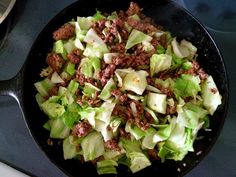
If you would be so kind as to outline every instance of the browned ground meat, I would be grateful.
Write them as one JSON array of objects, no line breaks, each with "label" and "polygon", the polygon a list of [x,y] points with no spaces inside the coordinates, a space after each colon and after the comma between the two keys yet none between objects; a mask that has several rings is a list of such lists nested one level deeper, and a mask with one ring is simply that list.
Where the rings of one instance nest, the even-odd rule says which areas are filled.
[{"label": "browned ground meat", "polygon": [[158,28],[153,25],[149,23],[146,23],[142,21],[138,21],[132,18],[128,18],[127,21],[128,24],[132,27],[136,29],[145,33],[150,34],[153,32],[157,32],[158,30]]},{"label": "browned ground meat", "polygon": [[175,103],[175,105],[172,106],[168,105],[167,106],[166,110],[166,114],[173,114],[177,113],[177,106],[176,108],[177,104],[176,106],[177,103]]},{"label": "browned ground meat", "polygon": [[83,105],[83,101],[81,96],[78,96],[77,99],[76,103],[78,103],[81,107]]},{"label": "browned ground meat", "polygon": [[211,88],[210,90],[213,94],[217,93],[217,89],[215,88]]},{"label": "browned ground meat", "polygon": [[157,150],[153,149],[148,149],[148,154],[151,160],[160,160],[160,156],[159,158]]},{"label": "browned ground meat", "polygon": [[52,139],[48,138],[47,140],[47,144],[50,146],[54,146],[52,145],[54,144]]},{"label": "browned ground meat", "polygon": [[108,65],[105,69],[103,75],[105,76],[103,77],[111,78],[109,77],[113,76],[113,74],[116,68],[115,64],[111,63],[113,64],[108,64]]},{"label": "browned ground meat", "polygon": [[175,79],[176,78],[180,75],[179,74],[176,70],[166,70],[159,72],[157,75],[158,78],[164,80],[168,79],[169,78]]},{"label": "browned ground meat", "polygon": [[94,97],[92,98],[88,98],[86,102],[91,106],[93,107],[97,107],[101,105],[101,101],[98,96],[98,92],[96,90]]},{"label": "browned ground meat", "polygon": [[126,132],[124,128],[120,128],[119,130],[120,134],[120,136],[124,138],[129,139],[131,138],[131,134],[127,132]]},{"label": "browned ground meat", "polygon": [[155,87],[157,88],[163,93],[170,97],[173,97],[174,95],[173,90],[172,92],[171,88],[166,87],[168,88],[162,86],[161,84],[156,84]]},{"label": "browned ground meat", "polygon": [[126,107],[124,114],[125,117],[123,117],[127,120],[132,120],[133,118],[133,116],[132,111],[130,107]]},{"label": "browned ground meat", "polygon": [[193,98],[194,97],[189,96],[184,98],[183,98],[186,103],[191,101]]},{"label": "browned ground meat", "polygon": [[192,67],[190,69],[186,70],[180,69],[178,73],[179,74],[183,74],[181,73],[195,75],[199,75],[199,77],[201,80],[205,80],[208,76],[206,72],[205,72],[203,68],[200,68],[200,66],[198,62],[197,61],[193,61],[192,63]]},{"label": "browned ground meat", "polygon": [[155,82],[153,78],[152,78],[149,74],[146,79],[147,79],[147,83],[150,85],[154,86],[155,84]]},{"label": "browned ground meat", "polygon": [[93,24],[92,27],[99,36],[103,38],[101,39],[104,39],[104,34],[103,36],[102,31],[105,27],[105,24],[106,20],[102,19],[98,21]]},{"label": "browned ground meat", "polygon": [[106,141],[104,145],[105,147],[105,148],[116,151],[120,151],[121,149],[118,144],[117,141],[118,140],[113,139],[111,140]]},{"label": "browned ground meat", "polygon": [[150,58],[146,52],[144,51],[140,51],[138,54],[136,51],[136,54],[127,55],[121,54],[119,56],[115,57],[113,57],[112,63],[113,63],[117,66],[119,67],[117,68],[127,68],[131,67],[135,69],[136,69],[141,66],[145,65],[149,65],[150,61],[149,58]]},{"label": "browned ground meat", "polygon": [[132,112],[131,108],[128,106],[128,107],[123,105],[117,104],[116,104],[114,109],[113,110],[112,114],[113,116],[117,116],[121,117],[127,121],[130,120],[128,121],[133,121],[134,118]]},{"label": "browned ground meat", "polygon": [[138,101],[132,101],[135,103],[137,111],[137,115],[136,118],[141,119],[141,117],[144,111],[144,108],[142,104]]},{"label": "browned ground meat", "polygon": [[[144,108],[142,104],[138,101],[132,101],[135,103],[137,111],[137,113],[133,121],[133,117],[131,109],[129,108],[130,107],[126,108],[126,119],[130,121],[132,122],[130,123],[134,122],[134,124],[135,124],[143,130],[145,130],[150,127],[150,125],[145,117],[144,118],[142,117],[144,113]],[[129,115],[130,114],[132,115]]]},{"label": "browned ground meat", "polygon": [[56,40],[64,40],[69,39],[69,38],[74,36],[75,32],[75,28],[74,25],[68,23],[64,25],[54,32],[53,33],[53,38]]},{"label": "browned ground meat", "polygon": [[[105,20],[103,19],[98,21],[94,23],[92,27],[96,32],[103,40],[105,42],[109,44],[110,45],[115,45],[113,44],[119,42],[118,40],[118,36],[119,34],[123,41],[128,39],[129,33],[125,30],[124,26],[124,22],[122,19],[118,18],[114,20]],[[104,34],[103,30],[105,29],[106,27],[106,33]],[[107,25],[108,24],[110,25]]]},{"label": "browned ground meat", "polygon": [[148,123],[146,119],[141,120],[139,119],[135,119],[135,124],[144,131],[148,129],[150,127],[150,123]]},{"label": "browned ground meat", "polygon": [[160,36],[160,44],[165,48],[167,48],[168,43],[166,34],[164,34]]},{"label": "browned ground meat", "polygon": [[48,92],[48,96],[50,97],[56,95],[57,95],[59,87],[57,86],[59,85],[54,85]]},{"label": "browned ground meat", "polygon": [[78,68],[76,72],[76,80],[78,81],[81,86],[83,86],[85,82],[90,83],[96,86],[97,86],[97,83],[95,79],[91,78],[85,78],[84,74],[81,73],[80,68]]},{"label": "browned ground meat", "polygon": [[131,2],[129,7],[127,11],[126,12],[127,15],[130,16],[131,16],[135,14],[139,15],[140,14],[142,9],[139,8],[141,7],[137,6],[139,5],[133,2]]},{"label": "browned ground meat", "polygon": [[200,76],[198,77],[202,80],[205,80],[208,76],[206,72],[205,72],[203,68],[200,68],[197,72],[197,74]]},{"label": "browned ground meat", "polygon": [[113,45],[111,45],[111,50],[110,48],[111,52],[114,52],[117,53],[115,52],[120,53],[125,53],[125,44],[123,43],[116,43]]},{"label": "browned ground meat", "polygon": [[136,20],[132,18],[128,18],[127,21],[128,24],[132,27],[140,31],[145,32],[146,28],[145,24],[140,22],[141,21]]},{"label": "browned ground meat", "polygon": [[153,123],[154,121],[153,117],[152,116],[149,112],[145,111],[144,112],[144,116],[148,123]]},{"label": "browned ground meat", "polygon": [[95,165],[97,162],[104,160],[104,157],[102,156],[100,156],[98,157],[93,160],[91,160],[91,163]]},{"label": "browned ground meat", "polygon": [[72,134],[75,136],[81,137],[85,136],[92,130],[92,126],[87,122],[83,121],[84,122],[81,122],[75,125],[72,130]]},{"label": "browned ground meat", "polygon": [[160,43],[158,39],[156,37],[152,37],[154,38],[151,40],[151,43],[154,47],[156,49],[158,44]]},{"label": "browned ground meat", "polygon": [[111,77],[113,77],[115,69],[116,69],[116,65],[112,63],[110,64],[108,64],[105,69],[101,72],[99,74],[100,81],[102,86],[104,86]]},{"label": "browned ground meat", "polygon": [[123,94],[119,89],[116,89],[114,90],[110,93],[114,96],[118,97],[119,101],[120,99],[121,104],[122,104],[126,103],[128,99],[128,95],[127,94]]},{"label": "browned ground meat", "polygon": [[58,73],[60,73],[60,71],[64,63],[64,59],[59,55],[55,53],[52,53],[48,54],[46,61],[49,66],[55,71]]},{"label": "browned ground meat", "polygon": [[88,102],[89,105],[93,107],[97,107],[101,105],[101,100],[99,99],[89,99]]},{"label": "browned ground meat", "polygon": [[119,89],[115,89],[111,91],[111,94],[114,96],[118,97],[122,95],[122,93]]},{"label": "browned ground meat", "polygon": [[128,99],[128,95],[126,94],[124,94],[120,96],[119,99],[122,104],[126,103]]},{"label": "browned ground meat", "polygon": [[[124,117],[123,116],[124,115],[122,111],[124,111],[120,105],[116,104],[112,112],[112,115],[115,116],[119,116]],[[121,115],[122,115],[122,116],[121,116]]]},{"label": "browned ground meat", "polygon": [[87,81],[86,80],[85,76],[81,73],[80,69],[77,69],[76,74],[76,78],[78,81],[80,85],[85,85],[83,84]]},{"label": "browned ground meat", "polygon": [[79,49],[76,49],[71,52],[72,53],[67,54],[67,58],[74,64],[79,64],[80,63],[83,51]]}]

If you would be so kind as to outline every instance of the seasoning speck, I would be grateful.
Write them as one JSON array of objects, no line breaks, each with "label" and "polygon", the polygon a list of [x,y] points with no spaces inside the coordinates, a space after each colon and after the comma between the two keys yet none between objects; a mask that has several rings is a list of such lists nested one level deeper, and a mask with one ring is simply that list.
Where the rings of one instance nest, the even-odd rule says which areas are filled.
[{"label": "seasoning speck", "polygon": [[203,151],[198,151],[196,154],[197,156],[201,154],[202,152]]}]

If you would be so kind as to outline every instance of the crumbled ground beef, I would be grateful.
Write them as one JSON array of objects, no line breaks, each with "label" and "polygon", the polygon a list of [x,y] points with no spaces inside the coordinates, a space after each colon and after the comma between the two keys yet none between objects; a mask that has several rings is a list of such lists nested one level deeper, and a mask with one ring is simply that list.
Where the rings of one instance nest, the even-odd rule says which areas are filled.
[{"label": "crumbled ground beef", "polygon": [[87,81],[86,80],[85,76],[81,73],[80,69],[77,69],[76,74],[76,78],[78,81],[80,85],[85,85],[83,84]]},{"label": "crumbled ground beef", "polygon": [[173,114],[177,113],[177,109],[176,104],[172,106],[168,105],[167,106],[166,110],[166,114]]},{"label": "crumbled ground beef", "polygon": [[151,160],[160,160],[160,156],[159,158],[158,153],[156,149],[148,149],[148,156],[149,156]]},{"label": "crumbled ground beef", "polygon": [[106,141],[104,145],[105,147],[105,148],[116,151],[120,151],[121,149],[118,144],[117,140],[114,139]]},{"label": "crumbled ground beef", "polygon": [[75,32],[75,28],[74,25],[68,23],[64,25],[54,32],[53,33],[53,38],[56,40],[65,40],[69,39],[69,38],[74,36]]},{"label": "crumbled ground beef", "polygon": [[155,85],[156,87],[157,88],[163,93],[170,97],[174,97],[174,94],[172,90],[170,90],[172,89],[168,87],[164,87],[160,84],[157,84]]},{"label": "crumbled ground beef", "polygon": [[111,92],[112,95],[117,97],[119,100],[121,104],[122,104],[126,103],[128,99],[128,95],[127,94],[123,94],[119,89],[116,89]]},{"label": "crumbled ground beef", "polygon": [[157,75],[158,78],[164,80],[168,79],[169,78],[175,79],[176,78],[180,75],[179,74],[176,70],[166,70],[159,72]]},{"label": "crumbled ground beef", "polygon": [[194,97],[189,96],[184,98],[183,98],[186,103],[191,101],[193,98]]},{"label": "crumbled ground beef", "polygon": [[80,137],[86,136],[92,129],[92,127],[88,122],[84,121],[82,122],[81,122],[75,125],[72,130],[72,135]]},{"label": "crumbled ground beef", "polygon": [[98,92],[96,91],[94,96],[92,98],[88,98],[86,102],[91,106],[93,107],[97,107],[101,105],[101,101],[99,97],[98,99]]},{"label": "crumbled ground beef", "polygon": [[148,123],[153,123],[154,121],[153,117],[152,116],[149,112],[145,111],[144,112],[144,116]]},{"label": "crumbled ground beef", "polygon": [[116,69],[116,65],[112,63],[110,64],[108,64],[105,69],[101,72],[99,74],[100,81],[102,86],[104,86],[111,77],[113,77],[115,69]]},{"label": "crumbled ground beef", "polygon": [[120,96],[119,99],[122,104],[126,103],[128,99],[128,95],[126,94],[124,94]]},{"label": "crumbled ground beef", "polygon": [[76,103],[77,102],[81,107],[83,105],[83,101],[81,96],[79,96],[78,95]]},{"label": "crumbled ground beef", "polygon": [[[101,38],[104,42],[110,45],[112,45],[120,41],[118,41],[119,34],[123,41],[128,39],[129,33],[125,30],[124,26],[124,22],[122,19],[118,18],[114,19],[116,20],[107,20],[103,19],[96,22],[92,25],[92,27]],[[104,33],[103,29],[104,30],[105,28],[105,33]]]},{"label": "crumbled ground beef", "polygon": [[53,146],[53,140],[49,138],[48,137],[47,143],[49,146]]},{"label": "crumbled ground beef", "polygon": [[186,70],[180,69],[178,72],[178,74],[183,74],[181,73],[185,74],[198,75],[200,76],[198,77],[202,80],[205,80],[208,76],[206,72],[205,72],[203,68],[200,68],[200,66],[198,62],[197,61],[193,61],[192,63],[192,67],[190,69]]},{"label": "crumbled ground beef", "polygon": [[158,30],[158,28],[153,25],[149,23],[144,23],[146,22],[136,20],[132,18],[128,18],[127,21],[128,24],[132,27],[136,29],[145,33],[150,34],[154,32],[157,32]]},{"label": "crumbled ground beef", "polygon": [[95,165],[97,162],[104,160],[104,157],[102,156],[100,156],[98,157],[93,160],[91,160],[91,163]]},{"label": "crumbled ground beef", "polygon": [[135,103],[136,107],[137,113],[134,119],[134,123],[143,130],[145,130],[150,127],[150,125],[145,117],[142,117],[144,113],[144,108],[142,104],[138,101],[132,101]]},{"label": "crumbled ground beef", "polygon": [[156,37],[155,37],[153,37],[153,40],[152,38],[151,43],[156,50],[157,46],[160,42]]},{"label": "crumbled ground beef", "polygon": [[131,67],[135,69],[136,69],[141,66],[148,65],[149,65],[150,61],[149,58],[150,58],[146,52],[143,51],[137,54],[138,55],[133,54],[129,55],[120,54],[119,56],[115,57],[113,57],[112,63],[113,63],[119,68],[127,68]]},{"label": "crumbled ground beef", "polygon": [[127,132],[126,132],[124,128],[120,128],[119,130],[120,134],[120,136],[124,138],[129,139],[131,138],[131,134]]},{"label": "crumbled ground beef", "polygon": [[127,120],[132,120],[133,118],[133,116],[132,111],[130,107],[126,107],[124,114],[124,118]]},{"label": "crumbled ground beef", "polygon": [[81,86],[83,86],[85,82],[90,83],[95,86],[97,86],[97,83],[95,79],[93,78],[85,78],[84,74],[81,73],[80,68],[78,68],[76,72],[76,80],[78,81]]},{"label": "crumbled ground beef", "polygon": [[133,2],[131,2],[129,7],[127,11],[126,12],[127,15],[130,16],[134,15],[135,14],[139,15],[140,14],[142,9],[138,6],[139,5]]},{"label": "crumbled ground beef", "polygon": [[83,51],[79,49],[76,49],[71,52],[72,53],[67,54],[67,58],[74,64],[79,64],[80,63]]},{"label": "crumbled ground beef", "polygon": [[165,34],[164,34],[160,36],[160,44],[165,48],[167,48],[168,43],[167,39],[167,35]]},{"label": "crumbled ground beef", "polygon": [[111,52],[116,53],[122,53],[120,54],[125,53],[125,49],[126,51],[125,47],[125,43],[116,43],[113,45],[111,45],[111,50],[110,48]]},{"label": "crumbled ground beef", "polygon": [[64,63],[64,59],[59,55],[55,53],[51,53],[49,54],[48,55],[46,61],[49,66],[54,70],[52,71],[56,71],[58,73],[62,72],[61,71],[61,69]]},{"label": "crumbled ground beef", "polygon": [[197,74],[200,76],[198,77],[202,80],[205,80],[208,76],[206,72],[205,72],[203,68],[200,68],[197,72]]},{"label": "crumbled ground beef", "polygon": [[218,93],[217,92],[217,89],[216,88],[213,88],[209,90],[214,94]]},{"label": "crumbled ground beef", "polygon": [[151,74],[149,74],[146,79],[147,79],[148,86],[149,85],[154,86],[155,84],[155,83],[154,79],[149,75]]},{"label": "crumbled ground beef", "polygon": [[48,92],[48,96],[50,97],[56,95],[57,95],[59,87],[57,86],[59,85],[54,85]]}]

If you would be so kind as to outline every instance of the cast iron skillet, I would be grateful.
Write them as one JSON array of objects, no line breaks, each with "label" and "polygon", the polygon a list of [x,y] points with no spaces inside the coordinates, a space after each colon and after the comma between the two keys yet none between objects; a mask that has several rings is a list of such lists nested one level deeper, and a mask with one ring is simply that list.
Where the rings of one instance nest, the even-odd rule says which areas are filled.
[{"label": "cast iron skillet", "polygon": [[[227,75],[224,63],[220,53],[215,43],[206,30],[194,17],[173,2],[161,0],[148,2],[144,0],[138,0],[137,2],[144,10],[143,12],[154,19],[156,23],[163,26],[165,30],[169,30],[174,36],[192,41],[194,45],[198,48],[199,57],[198,58],[200,63],[206,71],[212,75],[217,85],[222,96],[222,104],[212,117],[210,117],[210,124],[211,132],[200,131],[199,134],[204,136],[205,138],[194,143],[195,152],[188,154],[182,162],[167,161],[164,163],[154,162],[153,165],[135,174],[131,174],[123,165],[118,168],[118,176],[146,176],[147,174],[150,176],[182,176],[188,172],[202,160],[207,154],[215,142],[223,126],[227,111],[228,101],[228,82]],[[35,100],[36,91],[33,84],[41,79],[39,75],[42,68],[46,67],[45,58],[50,51],[53,43],[52,34],[55,30],[65,23],[78,16],[86,16],[94,14],[97,8],[103,12],[110,12],[121,9],[127,9],[129,5],[129,1],[111,0],[81,0],[71,5],[63,10],[56,16],[52,19],[39,35],[31,49],[25,64],[17,76],[12,79],[0,82],[0,94],[14,97],[19,104],[26,122],[33,137],[39,146],[52,162],[56,164],[62,171],[71,176],[97,176],[96,169],[90,164],[82,164],[77,160],[63,160],[62,147],[55,142],[53,146],[47,146],[47,140],[50,133],[41,126],[46,122],[47,118],[40,110]],[[184,162],[187,166],[183,165]]]}]

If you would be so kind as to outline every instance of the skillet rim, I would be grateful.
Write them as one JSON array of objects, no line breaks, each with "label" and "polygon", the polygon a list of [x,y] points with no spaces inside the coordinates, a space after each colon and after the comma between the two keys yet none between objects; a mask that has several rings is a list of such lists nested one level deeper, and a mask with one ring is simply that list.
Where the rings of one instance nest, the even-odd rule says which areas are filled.
[{"label": "skillet rim", "polygon": [[[228,91],[224,96],[225,99],[223,107],[224,107],[223,111],[223,115],[221,119],[220,120],[221,123],[218,130],[217,130],[215,135],[214,135],[212,140],[209,144],[208,148],[204,150],[204,151],[199,158],[197,163],[191,164],[190,168],[187,168],[179,174],[179,176],[183,176],[185,175],[200,163],[206,156],[215,144],[221,132],[224,125],[225,120],[227,116],[228,111],[229,97],[229,84],[227,71],[225,66],[225,62],[220,51],[212,37],[205,27],[189,12],[187,10],[176,3],[171,1],[169,1],[165,3],[169,3],[176,8],[184,12],[189,15],[190,18],[197,23],[206,34],[209,38],[217,52],[217,54],[219,57],[221,61],[223,70],[224,70],[225,80],[226,85],[224,87],[226,91]],[[34,41],[32,46],[29,52],[25,63],[23,67],[24,72],[22,72],[23,78],[23,88],[26,86],[25,85],[25,71],[29,66],[29,61],[34,49],[41,37],[49,26],[64,13],[73,8],[77,3],[79,4],[84,1],[79,1],[75,2],[66,7],[56,14],[43,28]],[[53,164],[57,167],[65,174],[71,176],[71,175],[67,170],[62,167],[62,165],[57,162],[53,159],[49,157],[48,152],[45,152],[45,150],[42,146],[39,141],[36,137],[37,137],[32,129],[32,127],[25,113],[26,113],[24,94],[24,89],[22,90],[22,109],[24,120],[25,120],[30,133],[34,140],[34,141],[40,149]]]}]

